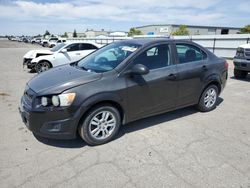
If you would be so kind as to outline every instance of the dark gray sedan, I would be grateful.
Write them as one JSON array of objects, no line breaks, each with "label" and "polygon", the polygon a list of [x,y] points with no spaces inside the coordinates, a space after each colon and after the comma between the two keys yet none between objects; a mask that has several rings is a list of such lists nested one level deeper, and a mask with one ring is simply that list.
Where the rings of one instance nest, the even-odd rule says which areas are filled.
[{"label": "dark gray sedan", "polygon": [[228,73],[228,65],[226,61],[217,57],[212,53],[206,49],[190,41],[185,41],[166,39],[154,39],[141,39],[121,41],[110,44],[96,51],[79,61],[71,64],[57,67],[36,76],[28,82],[23,96],[21,100],[20,110],[23,121],[31,131],[38,135],[49,138],[68,139],[74,138],[79,134],[89,145],[96,145],[105,143],[113,139],[117,133],[121,125],[139,119],[189,106],[194,105],[201,111],[206,112],[215,109],[217,104],[218,96],[225,86]]}]

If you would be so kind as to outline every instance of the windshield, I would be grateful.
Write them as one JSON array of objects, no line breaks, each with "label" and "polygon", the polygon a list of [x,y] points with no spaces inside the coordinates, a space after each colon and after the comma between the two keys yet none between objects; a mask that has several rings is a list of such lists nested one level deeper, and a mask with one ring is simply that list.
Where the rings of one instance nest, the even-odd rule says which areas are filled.
[{"label": "windshield", "polygon": [[101,72],[106,72],[112,70],[116,67],[126,58],[135,52],[140,46],[141,45],[136,44],[132,44],[121,42],[119,43],[113,43],[106,46],[96,51],[85,58],[79,61],[77,66],[82,68],[88,71]]},{"label": "windshield", "polygon": [[51,49],[50,50],[50,51],[55,52],[59,50],[66,45],[65,43],[61,43],[57,45]]}]

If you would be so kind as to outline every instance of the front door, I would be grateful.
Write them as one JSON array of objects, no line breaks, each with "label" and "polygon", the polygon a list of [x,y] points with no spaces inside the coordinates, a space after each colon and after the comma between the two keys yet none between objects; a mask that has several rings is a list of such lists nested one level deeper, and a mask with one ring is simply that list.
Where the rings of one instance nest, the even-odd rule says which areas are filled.
[{"label": "front door", "polygon": [[141,117],[168,110],[169,109],[174,109],[176,100],[178,87],[176,81],[176,66],[177,65],[173,64],[171,52],[170,44],[163,44],[155,46],[149,48],[143,52],[133,61],[131,66],[138,64],[142,64],[149,68],[150,72],[145,75],[133,75],[126,78],[127,89],[129,109],[129,114],[131,119],[135,119]]}]

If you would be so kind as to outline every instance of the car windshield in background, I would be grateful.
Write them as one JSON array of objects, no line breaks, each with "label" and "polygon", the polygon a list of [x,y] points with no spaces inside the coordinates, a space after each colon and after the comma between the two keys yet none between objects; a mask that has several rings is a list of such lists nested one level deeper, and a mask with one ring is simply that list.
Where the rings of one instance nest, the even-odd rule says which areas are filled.
[{"label": "car windshield in background", "polygon": [[116,67],[125,59],[136,51],[140,46],[141,45],[135,44],[130,44],[122,42],[118,43],[113,43],[106,46],[100,49],[79,61],[77,66],[82,68],[88,71],[101,72],[106,72],[112,70]]},{"label": "car windshield in background", "polygon": [[50,51],[55,52],[57,51],[66,45],[65,43],[61,43],[57,45],[51,49],[50,50]]}]

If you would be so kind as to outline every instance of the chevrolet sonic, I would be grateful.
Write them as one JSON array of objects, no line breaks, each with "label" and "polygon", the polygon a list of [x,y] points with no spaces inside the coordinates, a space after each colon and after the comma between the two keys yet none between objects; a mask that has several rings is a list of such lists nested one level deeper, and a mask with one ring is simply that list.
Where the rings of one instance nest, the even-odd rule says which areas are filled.
[{"label": "chevrolet sonic", "polygon": [[159,38],[148,38],[146,39],[134,39],[115,42],[105,46],[76,62],[54,68],[33,77],[27,84],[19,108],[20,113],[23,121],[30,130],[35,134],[43,137],[61,139],[70,139],[74,138],[79,134],[81,138],[91,145],[103,144],[113,139],[118,132],[121,125],[135,120],[189,106],[194,105],[202,112],[210,111],[216,108],[218,96],[225,86],[228,73],[228,63],[224,60],[216,56],[208,50],[197,44],[190,41],[178,40]]}]

